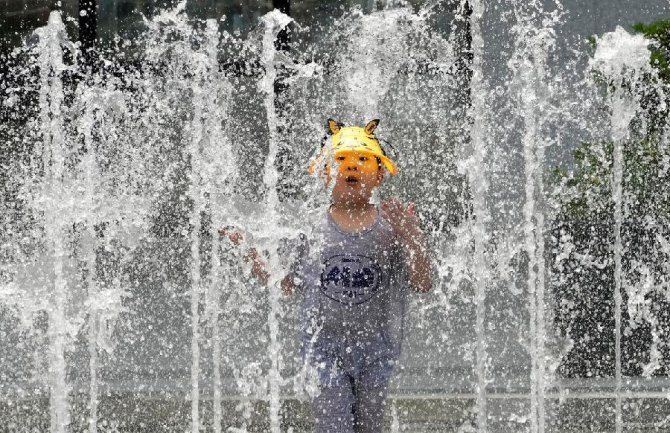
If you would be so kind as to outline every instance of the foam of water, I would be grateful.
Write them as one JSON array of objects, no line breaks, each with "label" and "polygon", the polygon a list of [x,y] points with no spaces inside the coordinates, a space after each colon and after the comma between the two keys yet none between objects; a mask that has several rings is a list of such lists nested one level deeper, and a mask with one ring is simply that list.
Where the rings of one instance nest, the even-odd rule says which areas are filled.
[{"label": "foam of water", "polygon": [[616,78],[621,77],[627,73],[633,73],[650,72],[651,68],[649,61],[650,54],[648,46],[650,42],[642,35],[635,35],[631,34],[618,25],[615,30],[596,38],[596,49],[591,62],[591,67],[610,78]]}]

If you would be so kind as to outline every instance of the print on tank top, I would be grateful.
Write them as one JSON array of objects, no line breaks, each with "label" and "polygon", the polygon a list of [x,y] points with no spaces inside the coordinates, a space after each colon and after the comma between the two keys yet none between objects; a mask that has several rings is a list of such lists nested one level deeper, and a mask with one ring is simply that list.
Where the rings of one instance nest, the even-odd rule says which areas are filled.
[{"label": "print on tank top", "polygon": [[351,305],[360,304],[369,301],[377,292],[382,285],[382,274],[379,265],[369,257],[361,255],[335,255],[325,260],[321,278],[321,292],[329,298],[344,304]]}]

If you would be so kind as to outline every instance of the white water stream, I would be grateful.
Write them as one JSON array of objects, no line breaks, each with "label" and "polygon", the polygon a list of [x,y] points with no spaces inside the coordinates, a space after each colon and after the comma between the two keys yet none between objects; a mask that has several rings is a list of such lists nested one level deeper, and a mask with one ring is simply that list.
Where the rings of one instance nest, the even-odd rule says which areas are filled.
[{"label": "white water stream", "polygon": [[624,170],[623,149],[630,136],[631,123],[640,109],[640,102],[637,95],[629,90],[629,86],[635,86],[645,73],[652,74],[649,59],[648,43],[642,36],[632,36],[620,27],[614,32],[607,34],[597,41],[598,45],[591,66],[603,75],[613,87],[610,98],[611,114],[611,138],[613,143],[612,200],[614,204],[614,243],[613,247],[614,263],[614,276],[615,354],[615,391],[616,399],[615,412],[616,416],[615,425],[616,433],[623,432],[622,405],[622,386],[623,382],[622,367],[622,304],[623,278],[622,257],[625,253],[622,241],[622,230],[624,215],[623,174]]},{"label": "white water stream", "polygon": [[484,2],[475,0],[471,3],[472,11],[470,22],[472,38],[472,77],[470,86],[471,104],[469,115],[472,123],[470,136],[471,148],[466,152],[471,155],[464,164],[472,192],[473,218],[471,229],[471,235],[474,242],[474,251],[472,275],[475,291],[476,319],[476,360],[475,369],[477,377],[476,387],[477,431],[487,432],[487,363],[485,320],[486,310],[486,295],[490,276],[486,256],[488,237],[486,226],[489,217],[486,200],[487,194],[487,180],[485,172],[485,159],[487,154],[486,129],[486,103],[483,70],[483,57],[484,44],[480,22],[485,11]]},{"label": "white water stream", "polygon": [[525,202],[523,208],[523,226],[524,248],[528,257],[528,269],[527,282],[529,319],[529,352],[531,356],[530,395],[530,431],[544,433],[546,416],[545,404],[546,382],[546,372],[545,287],[546,271],[544,237],[545,239],[544,209],[542,199],[544,195],[544,149],[550,143],[545,134],[550,91],[548,86],[547,57],[554,44],[554,30],[548,23],[557,23],[557,15],[543,20],[545,27],[541,27],[534,22],[545,15],[539,3],[515,9],[517,24],[514,29],[516,35],[514,56],[508,63],[514,75],[511,84],[515,97],[519,101],[524,127],[521,139],[523,146],[525,185]]},{"label": "white water stream", "polygon": [[[274,86],[277,75],[275,67],[275,58],[277,51],[275,47],[275,40],[279,32],[291,22],[290,18],[276,10],[262,18],[265,26],[262,47],[261,62],[266,73],[259,84],[259,88],[264,94],[264,106],[266,113],[269,141],[269,148],[264,167],[263,180],[266,187],[266,196],[265,203],[267,211],[266,216],[267,229],[271,230],[280,226],[279,215],[281,208],[277,193],[277,189],[279,174],[276,167],[276,160],[279,150],[280,143],[277,107],[275,103],[275,91]],[[281,277],[277,254],[271,254],[268,266],[271,275],[268,285],[268,297],[270,306],[267,323],[270,339],[268,347],[268,356],[270,360],[270,368],[268,373],[270,429],[272,433],[280,433],[280,424],[279,413],[281,404],[280,395],[282,359],[279,338],[279,323],[281,311],[279,282]]]}]

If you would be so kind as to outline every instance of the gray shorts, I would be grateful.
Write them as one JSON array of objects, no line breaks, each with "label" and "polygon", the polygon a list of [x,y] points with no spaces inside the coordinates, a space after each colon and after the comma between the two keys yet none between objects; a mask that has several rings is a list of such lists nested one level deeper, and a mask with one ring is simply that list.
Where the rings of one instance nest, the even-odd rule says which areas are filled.
[{"label": "gray shorts", "polygon": [[395,362],[387,342],[379,341],[365,343],[348,341],[344,342],[322,341],[314,346],[311,352],[310,363],[316,368],[318,375],[319,394],[311,400],[317,433],[377,433],[382,432],[385,398]]}]

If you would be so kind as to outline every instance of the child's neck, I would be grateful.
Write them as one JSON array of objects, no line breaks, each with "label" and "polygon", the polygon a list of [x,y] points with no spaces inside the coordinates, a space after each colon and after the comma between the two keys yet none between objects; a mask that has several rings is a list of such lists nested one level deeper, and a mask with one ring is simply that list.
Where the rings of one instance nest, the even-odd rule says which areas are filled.
[{"label": "child's neck", "polygon": [[377,211],[375,206],[369,203],[352,204],[348,203],[341,203],[333,202],[329,208],[329,212],[334,221],[342,230],[349,231],[359,231],[367,228],[373,224],[377,216]]}]

